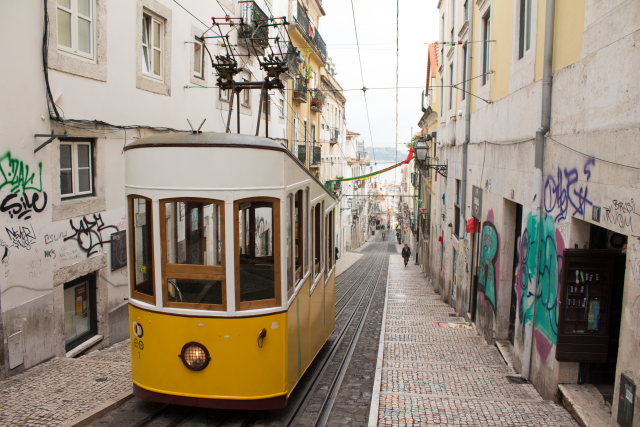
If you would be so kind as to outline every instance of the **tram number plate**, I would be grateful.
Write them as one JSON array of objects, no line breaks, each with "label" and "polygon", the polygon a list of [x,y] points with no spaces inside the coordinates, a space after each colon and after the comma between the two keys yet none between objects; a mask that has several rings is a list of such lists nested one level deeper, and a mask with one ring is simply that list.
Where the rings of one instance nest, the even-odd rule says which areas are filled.
[{"label": "tram number plate", "polygon": [[144,344],[142,340],[137,340],[139,339],[135,338],[133,344],[134,348],[141,350],[137,353],[139,353],[139,358],[141,357],[140,354],[140,351],[145,350],[144,349]]}]

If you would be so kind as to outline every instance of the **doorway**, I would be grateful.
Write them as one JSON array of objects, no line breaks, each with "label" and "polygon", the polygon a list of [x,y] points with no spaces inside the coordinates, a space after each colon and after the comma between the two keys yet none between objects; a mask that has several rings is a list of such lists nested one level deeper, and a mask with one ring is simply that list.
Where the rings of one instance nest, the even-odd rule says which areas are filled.
[{"label": "doorway", "polygon": [[514,238],[513,263],[512,281],[509,322],[508,338],[512,345],[514,344],[515,330],[515,324],[517,308],[517,295],[516,291],[517,279],[517,272],[519,264],[519,255],[518,250],[522,233],[522,218],[523,206],[519,204],[516,204],[516,214]]},{"label": "doorway", "polygon": [[479,256],[481,233],[482,233],[481,229],[477,232],[472,234],[472,257],[471,261],[472,269],[470,288],[471,291],[469,297],[469,308],[471,317],[471,321],[475,323],[477,314],[478,285],[478,276]]},{"label": "doorway", "polygon": [[590,223],[589,250],[606,249],[620,251],[614,257],[614,273],[611,290],[609,326],[608,349],[606,362],[600,363],[580,363],[578,384],[593,384],[602,395],[605,401],[612,403],[614,389],[620,332],[626,263],[626,255],[623,250],[627,243],[627,237]]}]

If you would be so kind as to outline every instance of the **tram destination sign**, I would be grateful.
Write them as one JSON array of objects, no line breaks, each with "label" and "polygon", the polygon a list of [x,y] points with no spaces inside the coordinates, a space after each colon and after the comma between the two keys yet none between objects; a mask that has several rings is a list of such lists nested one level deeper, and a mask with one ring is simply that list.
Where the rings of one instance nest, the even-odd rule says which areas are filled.
[{"label": "tram destination sign", "polygon": [[473,193],[472,194],[472,216],[476,219],[481,221],[482,209],[482,189],[476,186],[472,186]]}]

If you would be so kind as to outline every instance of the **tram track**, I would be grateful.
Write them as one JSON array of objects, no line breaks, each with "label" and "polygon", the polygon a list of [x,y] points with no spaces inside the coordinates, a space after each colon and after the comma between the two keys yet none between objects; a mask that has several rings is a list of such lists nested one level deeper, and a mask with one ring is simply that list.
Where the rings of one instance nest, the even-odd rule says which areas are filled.
[{"label": "tram track", "polygon": [[[386,273],[387,263],[383,262],[387,257],[387,243],[377,239],[371,242],[376,245],[372,251],[365,253],[365,257],[352,266],[353,270],[340,282],[345,284],[340,287],[341,295],[335,302],[336,331],[338,331],[338,321],[343,319],[343,314],[348,314],[344,321],[340,321],[341,325],[337,334],[325,344],[325,349],[316,356],[315,367],[312,372],[307,372],[305,376],[309,375],[298,393],[294,392],[296,396],[293,406],[286,408],[286,415],[280,426],[295,426],[302,416],[311,414],[313,418],[311,426],[325,426],[328,420],[360,337],[381,279]],[[131,426],[136,427],[161,425],[165,427],[176,427],[182,425],[191,425],[188,421],[207,411],[202,409],[186,407],[170,404],[164,404]],[[228,425],[243,427],[277,425],[272,422],[266,422],[263,411],[246,411],[247,415],[228,424],[231,411],[219,410],[209,410],[206,416],[208,426],[222,427]],[[319,397],[321,401],[319,410],[306,412],[308,404]],[[351,311],[346,310],[351,307]]]}]

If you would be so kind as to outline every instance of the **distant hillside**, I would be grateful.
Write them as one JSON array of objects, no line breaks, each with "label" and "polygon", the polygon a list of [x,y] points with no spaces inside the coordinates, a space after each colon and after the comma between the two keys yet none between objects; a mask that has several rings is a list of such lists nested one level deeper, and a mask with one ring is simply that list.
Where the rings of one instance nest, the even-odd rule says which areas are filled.
[{"label": "distant hillside", "polygon": [[[389,162],[396,163],[396,147],[374,147],[375,153],[375,161],[379,163],[385,162]],[[408,152],[405,146],[399,144],[398,148],[397,157],[398,162],[405,160],[408,156]],[[366,149],[373,164],[374,158],[374,152],[372,152],[371,146],[367,146]]]}]

